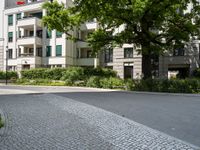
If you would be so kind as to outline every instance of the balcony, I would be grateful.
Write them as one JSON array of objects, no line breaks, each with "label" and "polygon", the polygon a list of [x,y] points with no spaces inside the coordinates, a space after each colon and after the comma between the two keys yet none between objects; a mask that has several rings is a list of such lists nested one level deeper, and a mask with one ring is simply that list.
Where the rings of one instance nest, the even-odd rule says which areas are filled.
[{"label": "balcony", "polygon": [[35,55],[32,53],[22,53],[24,54],[19,54],[19,57],[33,57]]},{"label": "balcony", "polygon": [[[95,58],[78,58],[77,61],[77,65],[82,66],[94,66],[95,62]],[[97,65],[99,65],[99,59],[97,59]]]},{"label": "balcony", "polygon": [[20,46],[31,45],[35,44],[38,45],[42,45],[42,38],[40,37],[33,37],[35,36],[27,37],[23,37],[25,36],[22,37],[17,39],[17,45]]},{"label": "balcony", "polygon": [[78,41],[77,44],[77,48],[84,48],[89,47],[88,43],[86,42]]},{"label": "balcony", "polygon": [[39,26],[37,27],[42,27],[42,23],[41,19],[40,19],[36,17],[30,17],[32,16],[28,17],[24,17],[24,18],[17,21],[17,26],[20,27],[24,27],[29,26],[27,27],[34,25]]}]

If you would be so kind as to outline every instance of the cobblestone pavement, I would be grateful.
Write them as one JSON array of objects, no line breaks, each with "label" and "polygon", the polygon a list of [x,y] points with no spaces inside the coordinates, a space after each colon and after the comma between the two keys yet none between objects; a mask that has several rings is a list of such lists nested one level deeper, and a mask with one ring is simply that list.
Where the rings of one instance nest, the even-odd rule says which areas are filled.
[{"label": "cobblestone pavement", "polygon": [[142,125],[117,115],[101,109],[82,103],[76,101],[51,94],[40,94],[34,95],[24,95],[0,96],[0,109],[6,126],[0,130],[0,150],[30,150],[72,150],[76,149],[85,150],[124,150],[128,149],[133,150],[199,150],[200,148],[196,147],[162,133],[151,129]]}]

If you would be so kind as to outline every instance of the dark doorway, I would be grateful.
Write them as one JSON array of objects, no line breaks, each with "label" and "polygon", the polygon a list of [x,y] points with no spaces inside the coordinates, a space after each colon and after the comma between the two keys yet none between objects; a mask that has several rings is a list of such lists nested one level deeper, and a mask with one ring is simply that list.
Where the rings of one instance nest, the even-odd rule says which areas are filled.
[{"label": "dark doorway", "polygon": [[129,79],[129,78],[133,79],[133,66],[124,66],[124,79]]},{"label": "dark doorway", "polygon": [[24,70],[29,70],[30,69],[30,65],[23,65],[22,68]]},{"label": "dark doorway", "polygon": [[178,71],[178,73],[176,77],[181,79],[185,79],[185,78],[189,77],[189,73],[190,75],[189,70],[190,70],[189,67],[188,65],[188,67],[178,68],[169,68],[168,71]]}]

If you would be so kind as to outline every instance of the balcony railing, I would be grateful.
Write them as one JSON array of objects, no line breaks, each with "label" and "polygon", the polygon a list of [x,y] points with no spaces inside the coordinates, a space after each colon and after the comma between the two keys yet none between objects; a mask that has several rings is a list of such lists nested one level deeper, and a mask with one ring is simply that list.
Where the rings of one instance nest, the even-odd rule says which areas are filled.
[{"label": "balcony railing", "polygon": [[35,55],[32,53],[22,53],[24,54],[19,54],[19,57],[33,57]]}]

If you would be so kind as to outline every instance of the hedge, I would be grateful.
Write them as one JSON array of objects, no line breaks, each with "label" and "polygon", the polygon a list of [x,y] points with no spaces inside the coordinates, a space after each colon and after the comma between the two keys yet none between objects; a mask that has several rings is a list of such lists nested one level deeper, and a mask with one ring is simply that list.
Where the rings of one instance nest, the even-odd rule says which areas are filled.
[{"label": "hedge", "polygon": [[109,69],[99,68],[91,68],[73,67],[70,67],[66,68],[55,68],[51,69],[47,68],[42,68],[26,70],[22,70],[21,73],[22,78],[29,79],[41,79],[60,80],[66,80],[74,82],[74,81],[78,80],[82,80],[92,76],[109,77],[116,77],[117,75],[115,71]]},{"label": "hedge", "polygon": [[194,69],[193,75],[194,77],[199,78],[200,78],[200,68],[199,68],[195,70]]},{"label": "hedge", "polygon": [[[7,79],[9,79],[9,80],[14,78],[15,79],[19,78],[18,77],[18,76],[17,72],[12,71],[8,71],[7,74]],[[6,72],[0,71],[0,80],[5,80],[6,78]]]}]

